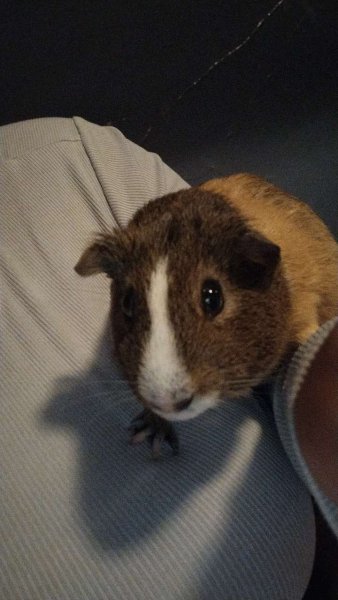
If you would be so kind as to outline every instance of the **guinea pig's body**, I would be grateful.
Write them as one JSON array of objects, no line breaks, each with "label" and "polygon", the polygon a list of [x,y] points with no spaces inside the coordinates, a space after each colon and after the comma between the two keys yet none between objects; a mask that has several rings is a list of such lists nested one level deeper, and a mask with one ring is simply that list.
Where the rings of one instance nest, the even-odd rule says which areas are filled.
[{"label": "guinea pig's body", "polygon": [[234,398],[248,394],[250,390],[273,374],[289,351],[304,341],[325,321],[336,315],[338,303],[338,247],[322,221],[304,204],[255,176],[242,174],[216,180],[155,200],[139,210],[125,229],[102,235],[85,251],[75,270],[82,275],[104,272],[113,279],[111,315],[116,351],[132,388],[143,405],[157,415],[168,420],[190,419],[225,398]]},{"label": "guinea pig's body", "polygon": [[323,323],[337,314],[338,300],[338,246],[322,221],[306,204],[295,198],[280,191],[274,186],[255,176],[242,174],[226,178],[212,180],[202,185],[202,189],[221,194],[233,205],[254,229],[279,246],[281,250],[281,260],[290,295],[291,310],[288,322],[290,341],[302,343]]}]

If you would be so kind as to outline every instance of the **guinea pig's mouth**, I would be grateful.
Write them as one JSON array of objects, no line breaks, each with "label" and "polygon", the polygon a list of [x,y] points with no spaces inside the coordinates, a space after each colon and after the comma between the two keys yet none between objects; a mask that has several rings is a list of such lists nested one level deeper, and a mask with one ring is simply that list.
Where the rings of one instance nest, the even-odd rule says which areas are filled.
[{"label": "guinea pig's mouth", "polygon": [[[196,417],[209,409],[214,407],[218,404],[220,399],[218,393],[209,393],[211,394],[199,395],[195,395],[189,398],[189,402],[185,400],[180,406],[180,403],[174,407],[163,408],[153,403],[147,403],[147,406],[157,415],[166,420],[173,421],[185,421]],[[186,406],[182,405],[186,402]]]}]

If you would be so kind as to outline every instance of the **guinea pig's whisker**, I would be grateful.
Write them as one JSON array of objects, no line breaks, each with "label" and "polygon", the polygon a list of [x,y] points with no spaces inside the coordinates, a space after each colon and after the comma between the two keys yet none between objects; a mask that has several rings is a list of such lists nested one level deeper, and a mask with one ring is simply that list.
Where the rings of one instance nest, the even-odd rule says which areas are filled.
[{"label": "guinea pig's whisker", "polygon": [[[86,427],[95,421],[96,421],[102,417],[109,413],[114,414],[113,411],[114,405],[112,404],[111,406],[104,408],[106,409],[98,412],[89,419],[86,422]],[[124,401],[124,399],[119,399],[119,404],[122,404]]]},{"label": "guinea pig's whisker", "polygon": [[[101,391],[94,391],[87,393],[89,394],[81,395],[81,402],[84,401],[94,398],[95,398],[107,395],[108,396],[112,394],[111,390],[107,390],[103,392]],[[72,392],[71,393],[70,391],[69,396],[72,396]],[[68,395],[67,392],[65,393],[66,397]]]},{"label": "guinea pig's whisker", "polygon": [[109,378],[99,379],[93,378],[93,379],[88,382],[90,383],[99,383],[110,382],[123,381],[128,382],[130,381],[125,378],[119,377],[113,377],[113,376]]},{"label": "guinea pig's whisker", "polygon": [[258,380],[258,378],[256,377],[250,377],[244,378],[244,377],[242,378],[235,378],[229,379],[229,383],[234,384],[240,383],[240,384],[244,383],[248,383],[253,382]]},{"label": "guinea pig's whisker", "polygon": [[115,398],[113,393],[112,392],[112,391],[103,392],[97,391],[93,391],[92,393],[85,396],[84,398],[91,398],[95,399],[100,398],[106,396],[110,396],[114,402],[115,400]]},{"label": "guinea pig's whisker", "polygon": [[105,386],[109,385],[110,386],[112,391],[114,391],[114,388],[117,386],[125,387],[126,386],[130,387],[130,382],[126,380],[99,380],[81,384],[83,388],[84,387],[92,387],[90,388],[97,386]]},{"label": "guinea pig's whisker", "polygon": [[260,380],[260,378],[248,378],[246,379],[242,378],[244,379],[240,379],[230,380],[228,383],[229,387],[235,391],[240,388],[244,386],[247,387],[247,386],[254,387],[259,384]]},{"label": "guinea pig's whisker", "polygon": [[[245,383],[258,382],[262,379],[258,376],[254,377],[235,377],[231,378],[228,380],[230,384],[235,383],[241,383],[239,384]],[[224,373],[224,376],[226,379],[227,375],[227,367],[218,367],[218,370]]]},{"label": "guinea pig's whisker", "polygon": [[75,384],[82,387],[87,388],[100,385],[105,385],[109,384],[112,386],[116,385],[114,384],[127,383],[128,385],[128,382],[124,380],[116,380],[109,379],[105,380],[96,380],[79,382],[79,384]]},{"label": "guinea pig's whisker", "polygon": [[229,382],[229,385],[233,386],[237,386],[250,385],[256,385],[257,380],[243,380],[241,381]]}]

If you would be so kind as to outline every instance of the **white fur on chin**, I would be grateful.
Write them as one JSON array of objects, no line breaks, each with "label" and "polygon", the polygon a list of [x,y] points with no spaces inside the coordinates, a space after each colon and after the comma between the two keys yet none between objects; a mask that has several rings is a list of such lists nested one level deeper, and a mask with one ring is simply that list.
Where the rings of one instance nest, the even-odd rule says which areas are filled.
[{"label": "white fur on chin", "polygon": [[198,416],[207,410],[213,408],[219,404],[219,395],[215,393],[211,393],[213,394],[202,396],[195,396],[192,402],[187,409],[180,411],[167,412],[163,412],[159,410],[152,409],[154,413],[168,421],[186,421],[194,418]]}]

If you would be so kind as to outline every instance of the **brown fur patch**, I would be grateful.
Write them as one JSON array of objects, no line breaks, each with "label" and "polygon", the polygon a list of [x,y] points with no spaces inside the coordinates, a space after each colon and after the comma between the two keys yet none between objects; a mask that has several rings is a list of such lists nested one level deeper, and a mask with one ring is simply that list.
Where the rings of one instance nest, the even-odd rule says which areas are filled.
[{"label": "brown fur patch", "polygon": [[290,333],[295,343],[303,342],[323,323],[337,314],[338,306],[338,246],[326,226],[308,205],[284,192],[257,176],[248,174],[237,174],[226,178],[212,180],[203,184],[201,188],[222,195],[247,221],[250,226],[254,228],[280,247],[284,272],[291,298]]}]

